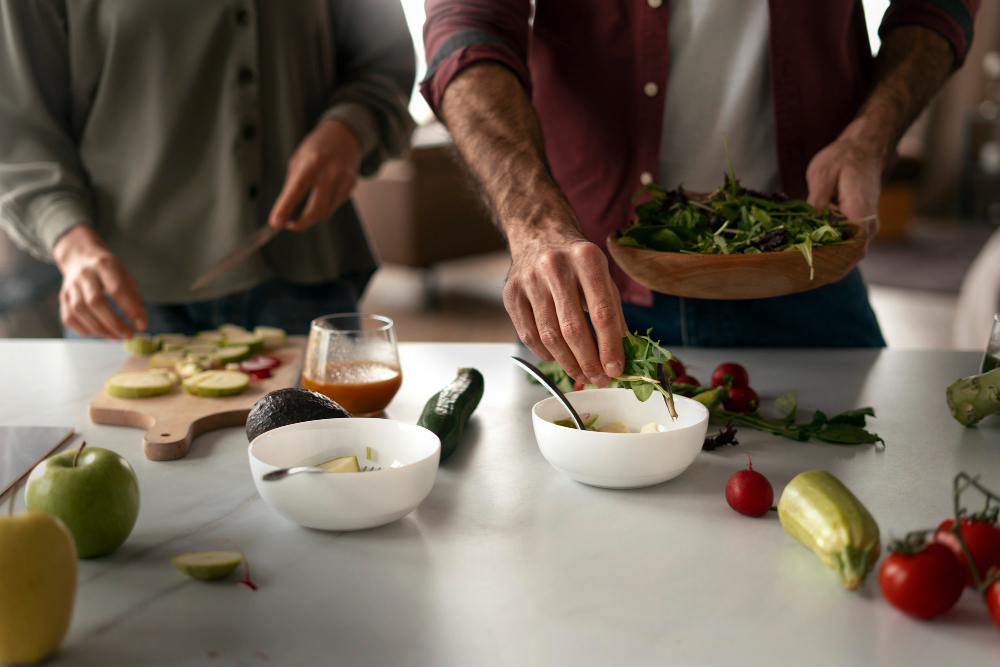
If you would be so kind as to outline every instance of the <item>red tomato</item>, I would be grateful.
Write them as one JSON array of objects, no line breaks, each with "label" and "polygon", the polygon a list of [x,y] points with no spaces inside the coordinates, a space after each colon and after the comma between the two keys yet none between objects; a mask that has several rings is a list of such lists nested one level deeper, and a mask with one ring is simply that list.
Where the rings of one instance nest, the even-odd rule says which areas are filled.
[{"label": "red tomato", "polygon": [[930,542],[925,548],[912,554],[897,552],[891,553],[884,561],[879,572],[879,586],[886,599],[895,607],[906,613],[919,618],[931,619],[951,609],[957,602],[963,592],[963,578],[962,567],[949,548],[940,543]]},{"label": "red tomato", "polygon": [[667,362],[670,368],[673,376],[676,378],[686,375],[686,370],[683,364],[679,360],[675,359],[671,359]]},{"label": "red tomato", "polygon": [[727,375],[731,376],[732,387],[745,387],[749,386],[749,377],[745,368],[738,364],[731,362],[727,362],[720,365],[713,371],[711,381],[713,388],[725,385]]},{"label": "red tomato", "polygon": [[996,626],[1000,629],[1000,581],[991,584],[987,590],[986,599],[989,612]]},{"label": "red tomato", "polygon": [[[982,580],[990,568],[995,566],[1000,568],[1000,528],[990,522],[961,518],[961,525],[962,535]],[[965,575],[965,584],[970,587],[974,587],[974,581],[960,544],[952,531],[953,519],[947,519],[940,524],[934,535],[934,540],[950,548],[962,565]]]},{"label": "red tomato", "polygon": [[723,401],[723,406],[725,410],[736,412],[751,412],[756,411],[759,405],[759,398],[756,392],[752,388],[744,386],[737,386],[729,390],[727,396]]},{"label": "red tomato", "polygon": [[574,381],[573,390],[574,391],[579,391],[583,389],[583,383],[577,380],[578,381]]}]

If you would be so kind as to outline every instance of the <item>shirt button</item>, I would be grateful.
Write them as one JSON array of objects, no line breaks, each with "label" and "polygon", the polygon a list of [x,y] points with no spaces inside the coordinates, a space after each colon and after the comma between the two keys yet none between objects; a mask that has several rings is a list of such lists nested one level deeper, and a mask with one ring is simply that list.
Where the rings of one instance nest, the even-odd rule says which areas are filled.
[{"label": "shirt button", "polygon": [[647,82],[643,88],[644,93],[649,97],[655,97],[658,93],[659,89],[658,85],[654,82]]},{"label": "shirt button", "polygon": [[641,172],[639,179],[641,184],[646,185],[650,184],[653,180],[653,175],[649,172]]},{"label": "shirt button", "polygon": [[238,73],[238,79],[241,84],[248,85],[254,82],[254,74],[252,70],[248,68],[241,68]]},{"label": "shirt button", "polygon": [[256,137],[256,128],[252,125],[248,125],[243,128],[242,133],[243,137],[248,141],[253,141]]},{"label": "shirt button", "polygon": [[662,3],[662,0],[647,0],[648,6],[655,9],[661,7]]},{"label": "shirt button", "polygon": [[238,25],[243,26],[248,26],[251,21],[250,13],[242,9],[236,12],[235,18]]},{"label": "shirt button", "polygon": [[250,200],[252,201],[256,199],[258,192],[258,184],[251,184],[248,189],[248,195]]}]

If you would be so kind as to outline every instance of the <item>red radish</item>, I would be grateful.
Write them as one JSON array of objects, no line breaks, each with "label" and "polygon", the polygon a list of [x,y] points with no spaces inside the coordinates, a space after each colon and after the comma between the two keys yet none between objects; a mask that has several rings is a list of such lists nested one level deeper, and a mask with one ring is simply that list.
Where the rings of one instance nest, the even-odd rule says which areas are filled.
[{"label": "red radish", "polygon": [[259,368],[261,369],[246,370],[247,374],[256,379],[266,379],[271,377],[271,372],[269,368]]},{"label": "red radish", "polygon": [[729,479],[726,485],[725,493],[726,499],[731,508],[742,514],[755,517],[764,515],[771,509],[774,498],[773,488],[767,479],[761,474],[753,469],[749,454],[745,454],[748,458],[748,464],[747,469],[736,472]]},{"label": "red radish", "polygon": [[685,367],[682,362],[674,358],[669,360],[668,364],[672,374],[675,378],[675,379],[686,375],[686,371]]},{"label": "red radish", "polygon": [[583,389],[583,383],[578,380],[577,379],[574,383],[573,387],[573,391],[579,391]]},{"label": "red radish", "polygon": [[756,411],[759,405],[759,398],[756,392],[752,388],[744,386],[737,386],[729,390],[727,396],[723,402],[723,409],[734,412],[752,412]]},{"label": "red radish", "polygon": [[267,360],[272,364],[272,367],[279,367],[282,363],[280,359],[274,356],[268,355],[261,355],[260,358]]},{"label": "red radish", "polygon": [[719,365],[713,372],[711,379],[711,384],[713,388],[725,385],[727,382],[727,375],[731,377],[731,383],[732,387],[744,387],[749,386],[749,377],[745,368],[740,365],[733,362],[727,362]]}]

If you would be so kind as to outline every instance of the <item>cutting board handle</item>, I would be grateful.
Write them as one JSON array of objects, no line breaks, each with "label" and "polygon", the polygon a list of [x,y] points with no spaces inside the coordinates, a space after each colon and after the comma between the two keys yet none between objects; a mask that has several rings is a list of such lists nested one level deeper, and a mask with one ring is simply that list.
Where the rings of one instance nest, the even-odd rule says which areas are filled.
[{"label": "cutting board handle", "polygon": [[225,427],[245,425],[250,409],[238,409],[205,416],[190,423],[182,417],[163,416],[157,419],[146,432],[143,439],[143,450],[146,457],[151,460],[164,461],[179,459],[187,454],[195,437],[207,431]]}]

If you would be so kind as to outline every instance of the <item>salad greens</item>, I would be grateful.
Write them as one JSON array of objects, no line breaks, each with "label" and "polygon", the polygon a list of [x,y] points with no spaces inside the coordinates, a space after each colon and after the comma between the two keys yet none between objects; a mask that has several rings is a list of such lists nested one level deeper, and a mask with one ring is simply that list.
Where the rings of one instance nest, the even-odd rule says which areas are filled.
[{"label": "salad greens", "polygon": [[766,194],[742,187],[736,179],[730,162],[723,186],[708,195],[697,195],[683,191],[681,186],[669,191],[655,183],[644,185],[635,197],[648,193],[653,198],[636,206],[635,211],[637,218],[631,226],[619,231],[617,245],[651,250],[697,254],[751,254],[776,251],[795,250],[801,252],[810,268],[810,280],[813,276],[812,247],[846,242],[853,230],[839,211],[829,208],[818,211],[805,201],[790,199],[782,194]]}]

